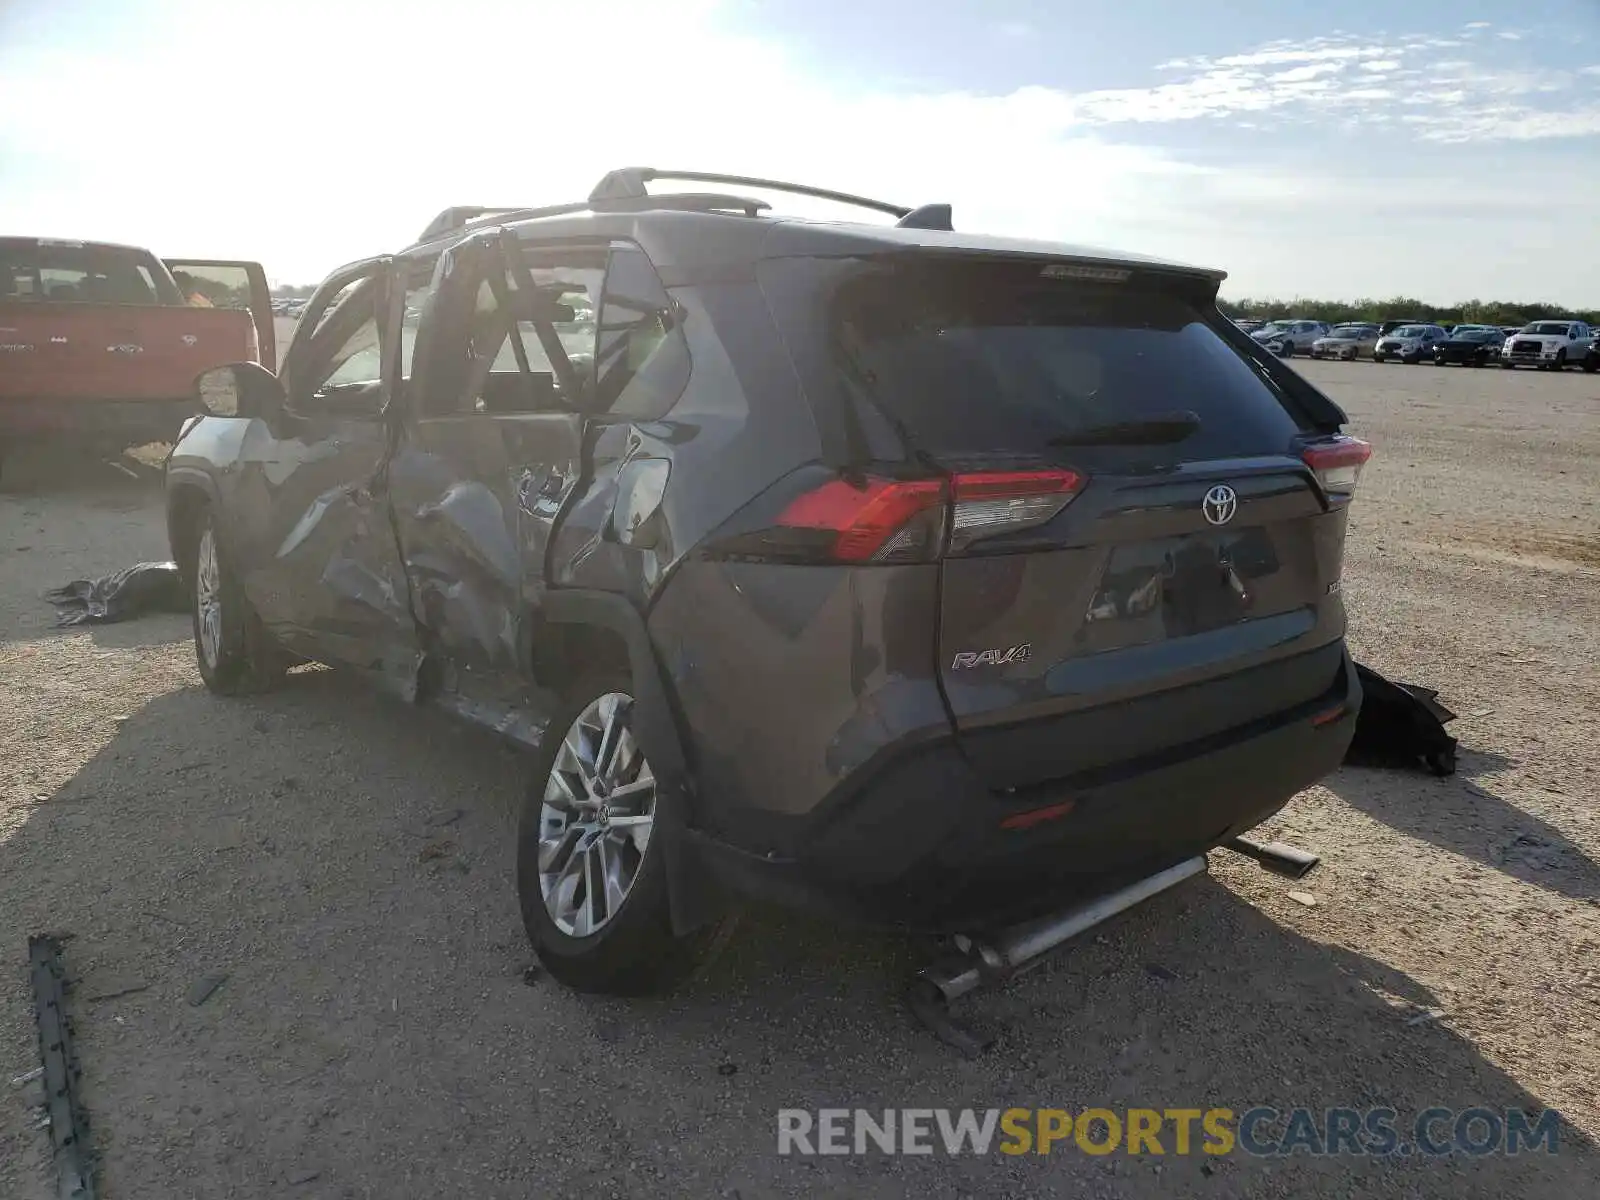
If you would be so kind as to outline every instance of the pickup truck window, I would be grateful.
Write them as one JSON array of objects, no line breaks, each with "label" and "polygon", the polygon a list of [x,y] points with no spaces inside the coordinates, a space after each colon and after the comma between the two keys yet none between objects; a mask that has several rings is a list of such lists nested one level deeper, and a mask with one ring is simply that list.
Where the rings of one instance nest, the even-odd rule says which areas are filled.
[{"label": "pickup truck window", "polygon": [[167,273],[150,254],[135,249],[87,243],[62,243],[13,238],[0,240],[0,299],[65,303],[89,303],[149,306],[182,302]]}]

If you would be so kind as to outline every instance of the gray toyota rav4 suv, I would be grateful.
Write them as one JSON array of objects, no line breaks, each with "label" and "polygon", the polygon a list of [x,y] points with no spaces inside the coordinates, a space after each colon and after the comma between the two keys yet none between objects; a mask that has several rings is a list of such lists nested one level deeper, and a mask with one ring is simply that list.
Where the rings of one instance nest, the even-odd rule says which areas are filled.
[{"label": "gray toyota rav4 suv", "polygon": [[[577,988],[628,993],[668,987],[716,943],[730,896],[757,895],[899,929],[951,934],[1024,919],[1201,854],[1262,821],[1342,761],[1360,704],[1339,592],[1346,512],[1370,448],[1344,433],[1340,408],[1217,312],[1220,272],[1085,248],[953,233],[947,206],[914,209],[768,180],[635,168],[610,173],[586,201],[541,209],[449,209],[407,250],[342,267],[310,299],[277,374],[250,363],[208,371],[167,467],[171,547],[192,588],[198,668],[210,689],[230,694],[266,687],[297,662],[324,661],[484,724],[528,746],[535,772],[517,832],[517,885],[529,938],[551,973]],[[804,193],[885,213],[883,224],[779,218],[748,191]],[[658,177],[745,191],[650,193]]]}]

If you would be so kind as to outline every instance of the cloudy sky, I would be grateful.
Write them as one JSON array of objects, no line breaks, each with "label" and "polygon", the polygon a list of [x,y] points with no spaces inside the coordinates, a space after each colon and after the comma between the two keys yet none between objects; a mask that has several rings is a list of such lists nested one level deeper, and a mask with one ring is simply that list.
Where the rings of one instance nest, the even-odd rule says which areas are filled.
[{"label": "cloudy sky", "polygon": [[908,203],[952,201],[959,227],[1126,248],[1228,269],[1227,295],[1537,299],[1600,307],[1600,0],[1404,5],[1357,0],[1316,5],[1053,0],[433,0],[0,0],[0,232],[126,240],[172,254],[260,258],[277,280],[314,282],[339,262],[404,244],[446,205],[556,202],[582,196],[605,169],[630,163],[793,178]]}]

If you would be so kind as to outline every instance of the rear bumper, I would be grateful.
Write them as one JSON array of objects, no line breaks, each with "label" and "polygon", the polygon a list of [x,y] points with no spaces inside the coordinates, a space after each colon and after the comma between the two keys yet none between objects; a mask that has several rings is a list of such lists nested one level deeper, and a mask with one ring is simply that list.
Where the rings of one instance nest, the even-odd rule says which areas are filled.
[{"label": "rear bumper", "polygon": [[[1078,896],[1098,893],[1213,848],[1269,818],[1292,797],[1338,767],[1352,738],[1361,697],[1352,662],[1344,651],[1338,678],[1326,694],[1294,709],[1082,780],[1066,780],[998,794],[983,784],[953,740],[928,743],[893,759],[850,793],[823,804],[791,856],[757,855],[697,833],[690,837],[705,867],[734,891],[876,925],[936,932],[969,931],[1031,917]],[[1070,803],[1070,810],[1017,829],[1002,822]],[[1052,737],[1052,728],[1040,726],[1039,737]]]},{"label": "rear bumper", "polygon": [[195,402],[191,399],[120,400],[116,399],[6,399],[0,399],[0,439],[68,441],[122,440],[124,445],[136,445],[144,442],[176,440],[184,420],[196,414]]}]

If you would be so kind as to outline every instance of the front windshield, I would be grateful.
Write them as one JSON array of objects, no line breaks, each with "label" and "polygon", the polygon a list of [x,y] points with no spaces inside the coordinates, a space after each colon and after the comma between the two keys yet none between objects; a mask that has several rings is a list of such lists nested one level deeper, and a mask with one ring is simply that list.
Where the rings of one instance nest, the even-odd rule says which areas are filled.
[{"label": "front windshield", "polygon": [[1491,337],[1493,331],[1480,328],[1467,328],[1454,330],[1452,336],[1455,340],[1477,341],[1484,341]]},{"label": "front windshield", "polygon": [[1545,335],[1566,336],[1569,328],[1565,323],[1545,322],[1536,322],[1530,324],[1522,329],[1522,333]]},{"label": "front windshield", "polygon": [[1426,331],[1424,326],[1408,325],[1394,330],[1392,336],[1399,338],[1415,338],[1422,337]]},{"label": "front windshield", "polygon": [[1289,332],[1291,328],[1290,324],[1277,322],[1270,322],[1256,332],[1265,334]]},{"label": "front windshield", "polygon": [[1359,325],[1347,325],[1337,327],[1333,330],[1330,336],[1341,338],[1358,338],[1370,334],[1371,327]]}]

